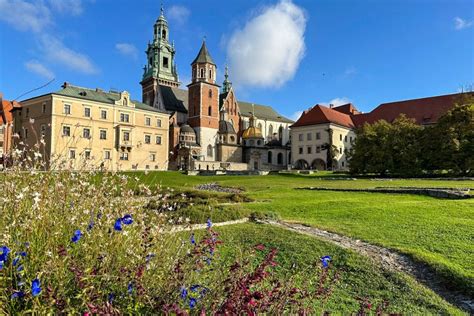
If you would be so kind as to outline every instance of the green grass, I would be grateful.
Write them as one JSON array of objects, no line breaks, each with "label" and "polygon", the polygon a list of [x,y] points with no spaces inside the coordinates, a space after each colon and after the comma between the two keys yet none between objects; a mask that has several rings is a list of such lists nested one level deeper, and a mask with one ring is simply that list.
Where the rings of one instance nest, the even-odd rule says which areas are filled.
[{"label": "green grass", "polygon": [[[387,273],[372,264],[369,259],[355,253],[311,237],[291,232],[278,228],[249,223],[240,225],[223,227],[216,229],[224,243],[218,251],[227,266],[243,253],[247,253],[257,244],[262,243],[269,248],[274,247],[279,250],[277,261],[279,265],[276,272],[278,277],[283,281],[296,273],[296,278],[300,280],[311,280],[318,281],[318,269],[311,269],[314,262],[318,262],[320,257],[327,255],[332,255],[334,267],[342,270],[341,278],[331,298],[319,311],[328,310],[337,314],[346,314],[357,311],[359,307],[357,297],[363,298],[368,297],[375,307],[384,300],[388,300],[390,304],[387,312],[413,315],[440,314],[463,314],[458,310],[452,307],[432,292],[422,287],[410,278],[400,273]],[[291,270],[292,264],[297,264],[296,271],[307,271],[301,274]]]},{"label": "green grass", "polygon": [[471,244],[474,239],[474,200],[444,200],[424,196],[354,192],[306,191],[295,190],[296,187],[311,186],[342,188],[369,188],[385,186],[398,187],[461,187],[474,188],[473,181],[461,181],[417,179],[376,180],[365,179],[357,180],[329,180],[333,175],[325,173],[305,176],[292,174],[260,176],[220,176],[206,177],[186,176],[176,172],[147,173],[136,173],[141,182],[177,188],[192,187],[200,183],[217,182],[224,186],[244,187],[247,195],[257,201],[256,203],[244,203],[240,205],[243,213],[256,211],[277,213],[282,219],[300,222],[398,250],[426,263],[444,277],[447,283],[462,289],[471,296],[474,292],[474,249]]}]

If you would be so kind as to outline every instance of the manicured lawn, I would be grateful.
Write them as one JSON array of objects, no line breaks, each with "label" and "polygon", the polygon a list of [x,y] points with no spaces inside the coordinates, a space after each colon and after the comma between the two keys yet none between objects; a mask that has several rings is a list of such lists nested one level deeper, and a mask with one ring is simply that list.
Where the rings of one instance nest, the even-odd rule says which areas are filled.
[{"label": "manicured lawn", "polygon": [[[273,227],[249,223],[235,226],[222,227],[215,229],[221,234],[220,238],[224,241],[218,252],[225,263],[219,266],[227,266],[237,258],[241,258],[243,253],[247,254],[257,244],[261,243],[268,247],[276,247],[279,251],[276,261],[279,263],[276,269],[277,275],[282,281],[292,276],[299,280],[312,280],[317,283],[319,270],[313,267],[314,262],[319,262],[319,258],[326,255],[331,255],[334,268],[341,269],[341,279],[336,285],[334,293],[324,306],[316,305],[322,309],[318,311],[328,310],[335,313],[346,314],[357,311],[360,305],[356,298],[369,298],[374,307],[386,299],[390,305],[386,312],[408,314],[461,314],[460,311],[450,306],[435,294],[419,285],[407,276],[397,273],[387,273],[372,264],[368,259],[353,252],[313,238]],[[296,269],[291,269],[296,263]]]},{"label": "manicured lawn", "polygon": [[391,194],[319,191],[305,191],[295,190],[296,187],[313,186],[343,188],[368,188],[384,186],[435,187],[461,187],[474,188],[474,183],[470,181],[426,180],[373,180],[367,179],[355,180],[337,180],[329,179],[337,176],[328,174],[304,176],[298,175],[240,176],[191,177],[175,172],[154,172],[147,174],[135,173],[140,182],[172,187],[179,189],[193,187],[199,183],[217,182],[224,186],[244,187],[247,195],[257,201],[253,203],[242,204],[238,207],[247,211],[277,212],[284,220],[297,221],[398,250],[412,256],[416,259],[427,263],[445,277],[446,281],[470,294],[474,293],[474,248],[472,244],[474,237],[474,200],[445,200],[422,196]]}]

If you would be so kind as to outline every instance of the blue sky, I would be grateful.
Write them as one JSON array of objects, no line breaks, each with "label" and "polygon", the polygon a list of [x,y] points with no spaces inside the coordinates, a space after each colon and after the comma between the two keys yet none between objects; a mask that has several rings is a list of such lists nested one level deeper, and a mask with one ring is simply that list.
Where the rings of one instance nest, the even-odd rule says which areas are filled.
[{"label": "blue sky", "polygon": [[[239,99],[272,106],[286,116],[293,117],[299,112],[317,103],[339,103],[348,100],[365,112],[384,102],[457,92],[462,86],[474,85],[474,0],[376,0],[364,1],[320,0],[190,1],[163,1],[170,28],[170,38],[176,42],[178,72],[184,84],[189,83],[190,63],[197,54],[204,35],[211,54],[218,66],[218,81],[222,82],[224,65],[229,63],[231,76]],[[113,88],[130,91],[135,99],[141,99],[141,88],[139,84],[146,59],[144,52],[147,42],[152,39],[152,27],[160,11],[160,1],[154,0],[127,1],[123,0],[0,0],[0,90],[6,98],[11,99],[54,78],[56,82],[26,97],[30,97],[57,90],[64,81],[87,87]]]}]

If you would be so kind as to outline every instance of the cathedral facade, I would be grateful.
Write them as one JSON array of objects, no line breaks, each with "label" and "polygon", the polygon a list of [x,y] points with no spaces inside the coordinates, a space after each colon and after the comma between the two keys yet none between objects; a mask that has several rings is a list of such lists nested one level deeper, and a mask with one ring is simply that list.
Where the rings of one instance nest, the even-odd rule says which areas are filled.
[{"label": "cathedral facade", "polygon": [[170,41],[170,30],[162,8],[161,13],[154,26],[152,42],[148,43],[146,52],[147,59],[141,83],[142,87],[142,102],[170,114],[169,139],[169,168],[191,170],[279,170],[288,168],[291,160],[289,127],[294,122],[278,114],[272,107],[239,101],[230,80],[227,66],[225,70],[225,78],[221,86],[217,82],[217,67],[204,41],[196,57],[191,63],[191,82],[185,86],[180,82],[175,61],[175,47]]}]

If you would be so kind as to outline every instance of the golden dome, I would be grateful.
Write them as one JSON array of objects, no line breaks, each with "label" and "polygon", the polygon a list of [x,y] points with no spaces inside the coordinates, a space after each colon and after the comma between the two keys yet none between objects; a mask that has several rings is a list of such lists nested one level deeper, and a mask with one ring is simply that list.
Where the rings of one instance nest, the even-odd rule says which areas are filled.
[{"label": "golden dome", "polygon": [[243,131],[242,137],[243,139],[254,138],[263,138],[261,130],[258,128],[252,126]]}]

